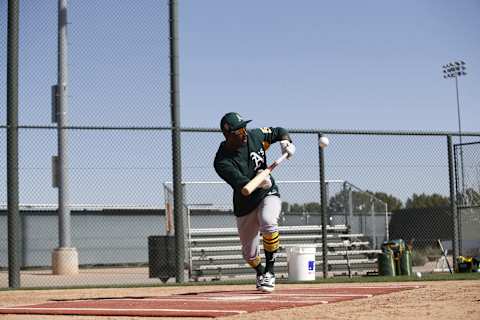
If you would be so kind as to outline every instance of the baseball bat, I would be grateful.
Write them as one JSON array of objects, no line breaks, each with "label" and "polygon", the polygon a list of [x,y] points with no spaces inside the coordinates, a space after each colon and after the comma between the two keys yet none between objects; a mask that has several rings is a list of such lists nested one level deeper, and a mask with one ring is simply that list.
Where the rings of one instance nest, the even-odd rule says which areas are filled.
[{"label": "baseball bat", "polygon": [[287,158],[288,154],[289,153],[284,153],[284,154],[267,167],[267,168],[258,174],[243,187],[241,191],[242,195],[247,196],[251,194],[263,181],[273,170],[276,167],[285,159]]}]

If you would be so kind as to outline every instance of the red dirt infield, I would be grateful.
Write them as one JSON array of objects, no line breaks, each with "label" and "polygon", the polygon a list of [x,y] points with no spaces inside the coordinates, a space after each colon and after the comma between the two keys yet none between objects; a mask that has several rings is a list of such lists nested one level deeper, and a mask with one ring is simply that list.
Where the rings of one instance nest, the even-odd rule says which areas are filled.
[{"label": "red dirt infield", "polygon": [[388,286],[358,286],[331,288],[324,288],[278,289],[273,293],[267,294],[254,290],[216,291],[180,294],[165,296],[106,298],[102,298],[75,300],[55,300],[46,303],[26,306],[0,307],[0,314],[31,314],[54,315],[84,315],[107,316],[178,317],[208,317],[212,318],[267,310],[299,307],[337,302],[355,299],[366,298],[381,294],[386,294],[403,290],[417,289],[422,286],[392,285]]}]

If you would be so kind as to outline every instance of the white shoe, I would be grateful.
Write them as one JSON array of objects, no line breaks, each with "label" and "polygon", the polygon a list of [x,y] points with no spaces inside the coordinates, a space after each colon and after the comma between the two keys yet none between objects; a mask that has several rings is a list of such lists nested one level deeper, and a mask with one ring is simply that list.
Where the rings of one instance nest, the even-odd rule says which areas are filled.
[{"label": "white shoe", "polygon": [[264,292],[273,292],[275,288],[275,275],[269,272],[267,272],[267,273],[263,275],[263,279],[261,282],[260,290]]},{"label": "white shoe", "polygon": [[261,286],[263,281],[263,275],[257,275],[256,278],[256,288],[257,290],[261,290]]}]

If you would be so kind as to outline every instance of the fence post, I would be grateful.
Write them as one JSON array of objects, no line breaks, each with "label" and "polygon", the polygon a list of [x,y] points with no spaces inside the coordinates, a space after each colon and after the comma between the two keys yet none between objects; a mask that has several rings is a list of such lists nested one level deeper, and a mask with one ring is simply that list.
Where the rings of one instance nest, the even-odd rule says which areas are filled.
[{"label": "fence post", "polygon": [[385,241],[389,241],[389,219],[388,204],[386,203],[384,204],[385,210]]},{"label": "fence post", "polygon": [[455,267],[457,257],[459,253],[458,232],[458,215],[456,202],[456,198],[454,178],[454,164],[453,153],[452,136],[448,134],[447,138],[448,158],[449,184],[450,194],[450,208],[452,215],[452,226],[453,232],[452,236],[453,236],[452,242],[453,258],[453,264]]},{"label": "fence post", "polygon": [[8,234],[8,282],[10,288],[20,288],[21,246],[21,219],[19,209],[18,160],[18,57],[19,17],[19,0],[8,0],[8,21],[7,44],[7,190]]},{"label": "fence post", "polygon": [[353,230],[354,218],[353,209],[354,211],[353,202],[353,193],[351,184],[349,184],[348,191],[348,208],[349,220],[348,231],[350,232],[354,232]]},{"label": "fence post", "polygon": [[342,191],[343,195],[343,199],[344,219],[346,226],[349,227],[351,223],[350,219],[349,210],[350,212],[349,201],[349,194],[348,190],[347,183],[345,180],[343,183],[343,189]]},{"label": "fence post", "polygon": [[328,278],[328,261],[327,256],[328,252],[327,243],[327,204],[326,206],[327,198],[326,193],[325,172],[325,168],[324,149],[320,143],[321,133],[318,134],[319,148],[319,165],[320,183],[321,219],[322,243],[323,278]]},{"label": "fence post", "polygon": [[375,202],[374,198],[372,198],[370,199],[371,205],[371,213],[370,211],[371,216],[371,220],[372,236],[372,244],[374,249],[378,248],[377,247],[376,231],[375,210]]},{"label": "fence post", "polygon": [[171,93],[170,97],[171,105],[172,148],[173,176],[174,210],[175,231],[176,257],[176,283],[185,283],[185,277],[184,273],[185,265],[185,236],[184,223],[183,198],[181,166],[181,134],[179,104],[179,86],[178,45],[178,1],[169,0],[170,32],[170,81]]}]

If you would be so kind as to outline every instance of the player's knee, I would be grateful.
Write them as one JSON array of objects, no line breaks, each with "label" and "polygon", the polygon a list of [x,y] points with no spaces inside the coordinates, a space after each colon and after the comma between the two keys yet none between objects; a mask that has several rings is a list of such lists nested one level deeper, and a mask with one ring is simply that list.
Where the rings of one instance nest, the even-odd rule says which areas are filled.
[{"label": "player's knee", "polygon": [[271,233],[266,233],[262,235],[263,239],[263,244],[264,250],[270,252],[274,252],[278,250],[279,246],[279,233],[280,232],[276,231]]}]

